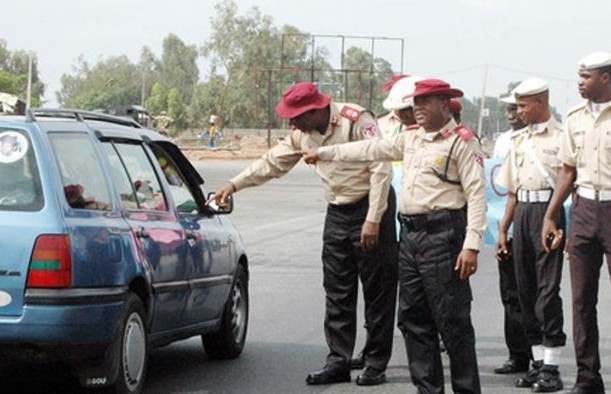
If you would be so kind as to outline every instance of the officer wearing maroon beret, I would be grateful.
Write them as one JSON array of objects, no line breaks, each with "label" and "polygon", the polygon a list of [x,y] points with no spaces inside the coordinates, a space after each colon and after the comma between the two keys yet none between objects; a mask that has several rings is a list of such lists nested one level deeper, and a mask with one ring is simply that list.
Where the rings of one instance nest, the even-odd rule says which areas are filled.
[{"label": "officer wearing maroon beret", "polygon": [[575,394],[604,393],[605,389],[600,371],[599,336],[597,320],[597,307],[600,272],[604,255],[611,272],[611,161],[611,85],[611,53],[597,52],[587,56],[579,62],[579,92],[586,101],[569,111],[566,117],[564,137],[560,146],[559,157],[563,164],[558,176],[556,189],[545,214],[541,236],[543,247],[547,250],[559,248],[564,235],[553,220],[561,209],[563,201],[574,190],[567,250],[569,255],[573,314],[573,337],[577,367],[577,380],[571,392]]},{"label": "officer wearing maroon beret", "polygon": [[[350,365],[355,343],[357,312],[356,307],[359,276],[363,286],[367,334],[367,342],[363,352],[365,368],[355,382],[360,385],[375,385],[385,382],[385,370],[391,355],[396,301],[397,265],[397,246],[395,222],[395,194],[390,185],[392,170],[389,162],[357,163],[321,163],[310,166],[322,180],[328,204],[323,237],[323,280],[326,296],[325,334],[329,351],[324,369],[308,374],[306,382],[311,385],[351,381]],[[310,147],[319,147],[359,140],[374,140],[381,137],[373,115],[356,105],[335,103],[327,96],[320,93],[315,85],[309,82],[295,84],[286,92],[276,108],[278,116],[289,119],[293,129],[286,138],[217,191],[216,198],[219,204],[235,192],[284,175],[301,160],[301,151]]]},{"label": "officer wearing maroon beret", "polygon": [[399,203],[401,228],[399,250],[399,298],[398,323],[405,339],[412,382],[420,393],[444,393],[444,378],[438,338],[440,334],[448,352],[453,391],[463,393],[481,393],[475,346],[475,337],[470,315],[472,295],[468,278],[477,271],[478,254],[486,222],[486,208],[483,157],[478,141],[473,132],[456,124],[450,113],[450,98],[463,96],[462,91],[437,78],[416,82],[416,90],[410,95],[414,100],[414,114],[419,127],[412,130],[405,130],[391,139],[362,141],[307,150],[304,154],[305,162],[338,161],[403,160],[403,175]]},{"label": "officer wearing maroon beret", "polygon": [[454,98],[450,100],[450,112],[452,116],[457,124],[461,124],[461,112],[463,108],[463,107],[459,100]]}]

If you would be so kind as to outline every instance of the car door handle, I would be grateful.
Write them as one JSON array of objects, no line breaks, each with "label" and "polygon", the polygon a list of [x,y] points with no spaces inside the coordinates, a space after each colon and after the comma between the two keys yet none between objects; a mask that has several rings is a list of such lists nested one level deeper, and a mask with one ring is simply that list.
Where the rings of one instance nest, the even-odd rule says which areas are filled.
[{"label": "car door handle", "polygon": [[150,236],[150,234],[142,227],[138,229],[135,232],[136,237],[141,238],[149,238]]}]

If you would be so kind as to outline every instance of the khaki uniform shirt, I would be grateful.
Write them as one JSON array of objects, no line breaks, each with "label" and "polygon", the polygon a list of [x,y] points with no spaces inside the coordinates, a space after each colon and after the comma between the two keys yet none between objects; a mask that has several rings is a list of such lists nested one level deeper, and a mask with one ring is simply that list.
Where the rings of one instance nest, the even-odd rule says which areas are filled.
[{"label": "khaki uniform shirt", "polygon": [[560,158],[563,163],[577,168],[576,185],[599,190],[611,190],[611,108],[607,108],[601,112],[598,118],[593,117],[589,101],[568,111],[566,122],[566,131],[560,151]]},{"label": "khaki uniform shirt", "polygon": [[[331,112],[329,125],[324,135],[316,131],[306,133],[293,129],[286,138],[243,171],[231,180],[237,190],[247,187],[261,184],[273,178],[277,178],[285,174],[301,160],[301,155],[295,152],[308,148],[316,148],[328,145],[350,142],[350,126],[353,122],[352,140],[361,140],[367,138],[379,138],[379,131],[375,120],[372,115],[363,112],[355,123],[340,113],[345,104],[332,102],[330,106]],[[326,199],[330,204],[343,205],[356,202],[369,195],[369,207],[366,219],[377,224],[386,210],[392,172],[391,164],[384,162],[360,163],[335,163],[321,161],[311,166],[322,181]],[[363,108],[352,104],[347,105],[360,112]]]},{"label": "khaki uniform shirt", "polygon": [[[409,129],[400,133],[392,140],[383,139],[372,141],[362,141],[349,144],[319,148],[318,153],[322,160],[360,161],[367,160],[403,160],[403,176],[399,202],[399,212],[407,215],[429,213],[433,211],[445,209],[462,209],[468,202],[468,221],[464,248],[479,250],[483,233],[486,225],[486,211],[485,184],[482,152],[476,137],[462,139],[458,131],[467,129],[458,127],[454,120],[450,120],[439,132],[427,133],[423,128]],[[460,181],[458,185],[443,181],[434,173],[443,174],[451,147],[456,138],[458,138],[450,159],[447,175],[450,180]]]},{"label": "khaki uniform shirt", "polygon": [[386,114],[378,117],[377,122],[380,130],[385,138],[391,138],[397,134],[397,130],[401,123],[400,118],[396,115],[394,111],[390,111]]},{"label": "khaki uniform shirt", "polygon": [[515,194],[519,189],[528,190],[540,190],[554,188],[541,172],[528,152],[528,144],[543,167],[547,172],[555,184],[562,164],[558,156],[564,133],[560,123],[552,117],[539,131],[534,131],[532,125],[516,131],[512,135],[510,152],[506,158],[504,163],[495,182]]}]

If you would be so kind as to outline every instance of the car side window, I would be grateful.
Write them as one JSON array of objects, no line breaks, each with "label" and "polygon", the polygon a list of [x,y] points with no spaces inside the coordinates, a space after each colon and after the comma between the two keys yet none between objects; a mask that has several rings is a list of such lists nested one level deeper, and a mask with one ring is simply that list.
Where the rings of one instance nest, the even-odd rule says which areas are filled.
[{"label": "car side window", "polygon": [[0,129],[0,210],[25,211],[33,211],[40,210],[44,203],[39,173],[31,141],[27,133],[15,130],[5,129]]},{"label": "car side window", "polygon": [[[123,143],[113,142],[112,144],[116,150],[121,163],[121,168],[126,174],[128,181],[131,186],[135,200],[138,209],[148,210],[167,211],[167,203],[153,166],[143,146],[138,144]],[[126,208],[130,207],[129,199],[132,198],[125,184],[125,179],[122,174],[123,179],[119,183],[119,191]],[[113,166],[113,173],[120,173],[119,168]],[[119,174],[113,174],[114,178]]]},{"label": "car side window", "polygon": [[87,133],[50,133],[49,137],[59,168],[66,200],[71,207],[79,209],[112,210],[112,205],[108,186],[92,141]]},{"label": "car side window", "polygon": [[198,213],[198,206],[196,200],[188,186],[184,176],[172,158],[161,148],[155,145],[151,145],[151,147],[161,168],[169,186],[169,189],[177,209],[181,213]]}]

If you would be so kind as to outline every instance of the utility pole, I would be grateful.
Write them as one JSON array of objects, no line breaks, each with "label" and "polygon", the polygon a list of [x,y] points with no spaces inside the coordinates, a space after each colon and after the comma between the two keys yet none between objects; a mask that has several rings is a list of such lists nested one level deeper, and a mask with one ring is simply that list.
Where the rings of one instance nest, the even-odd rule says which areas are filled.
[{"label": "utility pole", "polygon": [[478,123],[477,134],[480,137],[482,137],[482,123],[483,123],[485,99],[487,83],[488,69],[488,64],[486,64],[485,69],[484,84],[483,82],[482,94],[480,102],[480,107]]},{"label": "utility pole", "polygon": [[27,91],[26,94],[26,110],[30,108],[31,106],[31,100],[32,80],[32,56],[31,53],[29,57],[28,68]]}]

